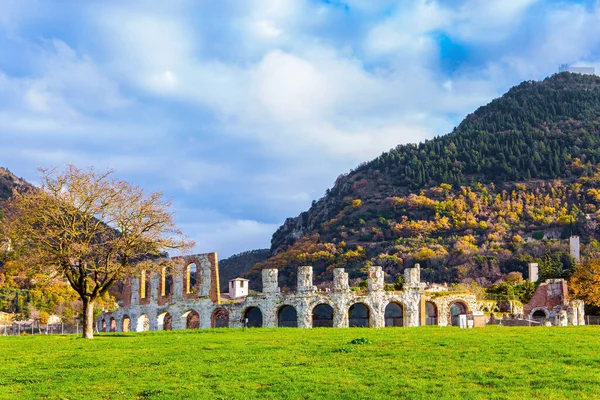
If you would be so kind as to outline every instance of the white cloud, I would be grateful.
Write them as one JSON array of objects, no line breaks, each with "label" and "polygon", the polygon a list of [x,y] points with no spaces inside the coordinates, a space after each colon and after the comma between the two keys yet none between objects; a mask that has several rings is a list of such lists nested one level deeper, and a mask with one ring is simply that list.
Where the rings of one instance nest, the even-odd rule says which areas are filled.
[{"label": "white cloud", "polygon": [[[198,251],[216,250],[226,254],[267,245],[276,223],[308,207],[312,199],[320,197],[336,176],[400,143],[415,142],[450,131],[458,116],[474,110],[522,79],[536,79],[555,71],[558,63],[599,63],[599,10],[565,2],[543,7],[534,0],[499,1],[378,1],[348,0],[330,5],[296,0],[265,0],[239,3],[225,0],[194,5],[188,2],[106,2],[81,5],[86,11],[78,15],[86,31],[71,36],[44,32],[25,32],[34,22],[53,17],[43,3],[1,2],[0,25],[30,59],[25,73],[9,73],[0,60],[0,123],[3,139],[0,157],[5,163],[32,167],[67,162],[116,168],[121,176],[181,200],[181,223],[199,243]],[[450,73],[441,68],[439,36],[444,34],[477,55]]]}]

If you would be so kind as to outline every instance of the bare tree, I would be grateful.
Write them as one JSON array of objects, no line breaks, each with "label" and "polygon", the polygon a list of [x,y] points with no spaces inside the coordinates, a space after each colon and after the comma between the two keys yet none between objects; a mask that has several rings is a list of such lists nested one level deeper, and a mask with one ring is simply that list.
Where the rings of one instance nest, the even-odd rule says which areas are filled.
[{"label": "bare tree", "polygon": [[84,318],[84,338],[93,338],[93,312],[96,299],[106,293],[115,282],[124,277],[133,275],[156,264],[158,260],[169,262],[163,257],[165,251],[171,249],[185,250],[192,247],[194,243],[185,237],[175,225],[170,210],[170,202],[162,199],[162,193],[146,193],[140,188],[112,177],[113,170],[100,174],[92,168],[84,171],[69,164],[63,173],[55,169],[40,169],[41,183],[39,190],[17,191],[9,202],[7,215],[0,223],[3,233],[10,240],[12,257],[24,268],[34,268],[51,276],[64,276],[79,295],[83,304]]}]

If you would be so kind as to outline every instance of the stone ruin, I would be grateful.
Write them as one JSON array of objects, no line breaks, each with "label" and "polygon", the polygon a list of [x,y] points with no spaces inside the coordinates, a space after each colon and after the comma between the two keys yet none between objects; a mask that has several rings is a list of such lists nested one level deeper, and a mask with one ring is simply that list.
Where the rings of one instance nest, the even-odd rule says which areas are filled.
[{"label": "stone ruin", "polygon": [[[348,275],[343,268],[334,268],[332,288],[321,292],[313,283],[313,271],[311,266],[302,266],[297,269],[297,291],[283,293],[278,287],[278,269],[263,269],[262,274],[263,291],[255,293],[248,293],[248,280],[239,278],[229,282],[230,293],[220,294],[218,262],[216,252],[173,258],[173,265],[160,271],[144,272],[126,282],[120,306],[115,312],[104,312],[97,319],[98,330],[122,332],[131,331],[214,328],[219,327],[297,327],[301,328],[324,327],[373,327],[378,328],[391,326],[410,327],[429,325],[462,325],[468,319],[470,327],[483,325],[483,302],[478,302],[474,295],[466,293],[427,291],[425,283],[421,282],[419,265],[404,270],[405,282],[401,291],[385,291],[383,268],[374,266],[368,268],[368,287],[363,291],[352,291],[348,282]],[[573,325],[583,324],[582,303],[576,318],[568,317],[566,322]]]}]

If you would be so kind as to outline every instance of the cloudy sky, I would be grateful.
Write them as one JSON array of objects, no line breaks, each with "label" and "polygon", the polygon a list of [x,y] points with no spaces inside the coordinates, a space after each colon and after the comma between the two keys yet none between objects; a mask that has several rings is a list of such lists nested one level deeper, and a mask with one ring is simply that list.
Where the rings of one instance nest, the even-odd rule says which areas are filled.
[{"label": "cloudy sky", "polygon": [[172,199],[180,227],[197,242],[197,252],[218,251],[221,258],[244,250],[269,247],[271,234],[285,219],[306,209],[330,187],[338,175],[400,143],[415,142],[449,132],[467,114],[523,80],[541,79],[556,72],[559,64],[594,65],[600,70],[600,1],[507,0],[306,0],[102,1],[0,0],[0,165],[35,183],[37,166],[62,166],[66,163],[116,169],[117,176],[151,190],[162,190]]}]

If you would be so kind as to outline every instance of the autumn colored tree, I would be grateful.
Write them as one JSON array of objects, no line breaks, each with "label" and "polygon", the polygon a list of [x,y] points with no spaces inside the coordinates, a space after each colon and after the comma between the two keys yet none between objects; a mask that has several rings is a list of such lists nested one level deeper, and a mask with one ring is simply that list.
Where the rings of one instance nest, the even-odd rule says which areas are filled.
[{"label": "autumn colored tree", "polygon": [[582,300],[586,303],[596,306],[600,306],[600,259],[592,259],[577,266],[569,281],[569,288],[571,293],[574,297]]},{"label": "autumn colored tree", "polygon": [[93,338],[94,302],[109,290],[112,285],[123,277],[133,275],[161,261],[167,262],[164,251],[171,249],[187,249],[193,245],[174,224],[169,201],[163,200],[162,193],[146,193],[140,188],[112,176],[113,171],[99,173],[93,169],[81,170],[69,164],[63,173],[53,169],[40,169],[41,185],[39,189],[17,192],[8,203],[6,216],[0,223],[3,235],[11,240],[11,256],[23,269],[33,269],[48,276],[63,276],[69,283],[82,300],[84,319],[84,338]]}]

